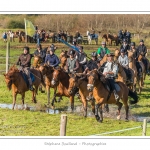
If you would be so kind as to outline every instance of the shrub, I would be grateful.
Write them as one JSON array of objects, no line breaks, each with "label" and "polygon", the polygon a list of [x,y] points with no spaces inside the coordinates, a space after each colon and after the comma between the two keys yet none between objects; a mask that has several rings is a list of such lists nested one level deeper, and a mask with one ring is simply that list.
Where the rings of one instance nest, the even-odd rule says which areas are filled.
[{"label": "shrub", "polygon": [[11,20],[12,21],[8,22],[7,28],[12,29],[21,28],[19,29],[24,29],[25,27],[24,22],[17,21]]}]

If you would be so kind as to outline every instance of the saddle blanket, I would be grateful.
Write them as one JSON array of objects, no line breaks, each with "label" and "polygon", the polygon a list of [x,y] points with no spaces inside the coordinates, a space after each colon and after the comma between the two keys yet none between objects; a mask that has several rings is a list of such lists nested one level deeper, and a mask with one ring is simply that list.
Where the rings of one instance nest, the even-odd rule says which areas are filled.
[{"label": "saddle blanket", "polygon": [[[29,83],[27,75],[21,71],[21,73],[28,87],[29,87]],[[35,81],[35,78],[33,74],[31,72],[30,75],[32,83]]]}]

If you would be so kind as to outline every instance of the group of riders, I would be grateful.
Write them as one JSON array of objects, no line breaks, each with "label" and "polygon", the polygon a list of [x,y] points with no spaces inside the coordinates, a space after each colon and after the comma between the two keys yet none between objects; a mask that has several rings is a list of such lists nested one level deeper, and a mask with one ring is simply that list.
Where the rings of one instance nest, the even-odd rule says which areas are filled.
[{"label": "group of riders", "polygon": [[[107,61],[103,66],[102,72],[104,76],[108,79],[110,86],[114,94],[116,101],[120,98],[118,96],[114,85],[115,81],[116,76],[117,78],[118,72],[118,65],[114,59],[114,53],[111,53],[109,49],[107,47],[105,42],[102,42],[100,48],[99,46],[98,50],[91,53],[91,59],[89,60],[86,58],[88,57],[84,51],[83,46],[78,45],[76,42],[72,42],[74,46],[78,47],[79,51],[77,51],[71,48],[69,49],[67,54],[68,56],[66,63],[65,72],[68,73],[72,73],[77,72],[77,71],[81,65],[82,67],[82,72],[85,74],[95,69],[99,69],[101,66],[100,67],[100,62],[103,58],[105,56],[107,57]],[[28,48],[27,46],[23,48],[23,52],[20,56],[16,64],[22,66],[24,71],[26,74],[28,78],[29,84],[29,88],[30,90],[34,90],[33,86],[32,88],[32,83],[30,75],[31,60],[33,56],[38,56],[42,58],[42,63],[44,63],[55,68],[59,68],[60,61],[58,57],[55,53],[56,48],[53,44],[48,47],[49,48],[43,49],[42,48],[41,44],[37,45],[37,48],[33,54],[30,54],[29,46]],[[144,55],[142,60],[147,72],[147,74],[149,74],[149,70],[148,63],[146,57],[147,49],[145,45],[143,40],[140,40],[139,44],[136,48],[135,46],[135,42],[131,42],[129,45],[126,40],[127,39],[123,39],[123,43],[120,48],[120,55],[118,59],[118,62],[122,65],[127,76],[131,83],[132,81],[131,73],[129,69],[129,65],[128,52],[130,50],[134,52],[134,59],[137,60],[139,55],[140,54]],[[136,60],[136,64],[138,75],[141,75],[142,69],[139,63]]]}]

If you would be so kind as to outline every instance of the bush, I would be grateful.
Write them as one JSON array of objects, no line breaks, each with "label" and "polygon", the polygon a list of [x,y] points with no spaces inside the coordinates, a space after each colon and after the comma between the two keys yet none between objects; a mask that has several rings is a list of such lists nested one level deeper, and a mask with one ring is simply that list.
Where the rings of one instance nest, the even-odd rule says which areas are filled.
[{"label": "bush", "polygon": [[9,22],[7,26],[7,28],[12,29],[21,28],[19,29],[24,29],[25,27],[24,22],[16,21],[13,20]]}]

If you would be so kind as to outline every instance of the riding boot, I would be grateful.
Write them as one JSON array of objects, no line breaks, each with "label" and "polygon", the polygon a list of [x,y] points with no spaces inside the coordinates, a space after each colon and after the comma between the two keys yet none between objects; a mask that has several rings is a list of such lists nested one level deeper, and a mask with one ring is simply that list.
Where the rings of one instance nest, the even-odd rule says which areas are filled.
[{"label": "riding boot", "polygon": [[119,100],[119,96],[116,91],[116,90],[113,91],[115,98],[115,100],[118,101]]},{"label": "riding boot", "polygon": [[31,78],[28,78],[29,84],[29,90],[33,91],[34,89],[32,85],[32,81]]}]

